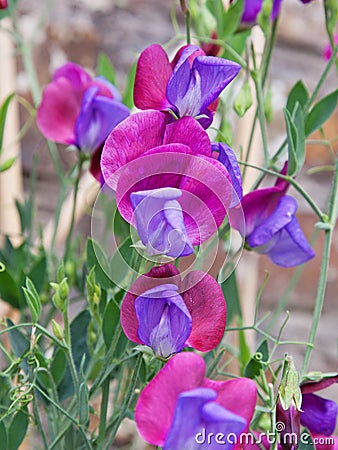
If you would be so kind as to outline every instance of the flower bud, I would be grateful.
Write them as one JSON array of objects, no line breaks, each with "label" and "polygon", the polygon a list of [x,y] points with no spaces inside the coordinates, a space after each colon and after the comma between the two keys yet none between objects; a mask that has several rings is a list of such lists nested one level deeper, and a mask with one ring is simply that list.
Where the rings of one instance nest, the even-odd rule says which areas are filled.
[{"label": "flower bud", "polygon": [[56,338],[63,340],[64,338],[64,333],[62,328],[53,318],[52,320],[52,324],[53,332]]}]

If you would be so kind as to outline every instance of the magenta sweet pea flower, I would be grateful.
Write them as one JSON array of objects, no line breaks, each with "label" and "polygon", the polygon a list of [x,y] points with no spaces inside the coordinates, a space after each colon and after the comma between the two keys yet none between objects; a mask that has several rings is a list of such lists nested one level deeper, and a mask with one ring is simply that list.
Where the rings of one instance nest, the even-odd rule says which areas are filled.
[{"label": "magenta sweet pea flower", "polygon": [[150,272],[140,276],[129,289],[121,306],[121,325],[126,335],[131,341],[151,347],[156,355],[167,358],[188,346],[204,352],[212,350],[219,344],[223,337],[226,323],[226,303],[220,286],[211,276],[200,271],[192,271],[182,280],[179,271],[175,266],[169,264],[152,268]]},{"label": "magenta sweet pea flower", "polygon": [[[203,448],[231,450],[235,445],[234,441],[244,430],[248,429],[255,408],[257,393],[255,384],[251,379],[239,378],[226,381],[216,381],[205,378],[206,367],[202,356],[189,352],[178,354],[171,358],[161,370],[142,391],[136,405],[135,420],[141,436],[148,442],[156,446],[160,446],[165,450],[195,450]],[[231,439],[227,438],[231,432]]]},{"label": "magenta sweet pea flower", "polygon": [[134,91],[134,103],[140,109],[154,109],[163,111],[172,110],[177,117],[191,116],[197,118],[205,129],[212,123],[214,111],[217,106],[216,101],[223,90],[238,74],[240,66],[235,62],[212,56],[206,56],[203,50],[193,45],[184,46],[178,52],[171,63],[166,53],[160,45],[154,44],[142,51],[137,66]]},{"label": "magenta sweet pea flower", "polygon": [[338,382],[338,374],[331,377],[322,379],[321,381],[308,381],[301,384],[302,400],[302,411],[300,417],[300,421],[302,425],[308,428],[311,433],[317,435],[331,436],[334,432],[336,426],[338,411],[338,406],[336,402],[314,394],[316,392],[326,388]]},{"label": "magenta sweet pea flower", "polygon": [[[274,263],[283,267],[291,267],[304,263],[316,255],[307,241],[295,216],[297,209],[297,205],[296,201],[293,197],[284,195],[289,186],[288,182],[278,178],[275,186],[256,190],[251,192],[243,197],[240,207],[231,209],[230,216],[231,225],[240,232],[245,239],[247,248],[254,250],[259,253],[268,255]],[[245,220],[245,228],[243,225],[243,213]],[[282,171],[285,172],[286,165]]]},{"label": "magenta sweet pea flower", "polygon": [[114,127],[129,115],[129,109],[121,103],[121,96],[115,87],[102,77],[92,79],[86,71],[78,65],[70,62],[61,67],[54,73],[52,82],[44,88],[42,100],[37,112],[37,123],[40,130],[45,137],[56,142],[67,145],[73,145],[83,152],[92,153],[99,148]]},{"label": "magenta sweet pea flower", "polygon": [[101,159],[101,168],[106,184],[116,192],[116,200],[119,211],[126,221],[132,224],[137,228],[141,241],[151,255],[163,254],[176,258],[193,252],[193,246],[202,244],[215,232],[223,221],[232,201],[233,189],[231,178],[226,167],[212,156],[212,149],[209,137],[200,124],[190,116],[167,124],[166,115],[158,111],[151,110],[134,114],[117,126],[106,140]]},{"label": "magenta sweet pea flower", "polygon": [[8,7],[8,3],[7,0],[0,0],[0,9],[6,9]]}]

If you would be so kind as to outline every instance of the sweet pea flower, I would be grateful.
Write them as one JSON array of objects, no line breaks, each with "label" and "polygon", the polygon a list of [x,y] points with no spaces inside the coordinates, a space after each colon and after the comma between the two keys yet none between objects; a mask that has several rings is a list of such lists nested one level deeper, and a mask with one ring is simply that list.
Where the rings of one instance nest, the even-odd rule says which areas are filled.
[{"label": "sweet pea flower", "polygon": [[7,0],[0,0],[0,9],[6,9],[8,7],[8,3]]},{"label": "sweet pea flower", "polygon": [[[243,197],[240,207],[231,209],[229,218],[232,227],[238,230],[245,239],[247,248],[254,250],[259,253],[268,255],[271,260],[276,264],[283,267],[290,267],[302,264],[315,256],[315,253],[307,241],[295,216],[297,209],[297,203],[294,198],[284,194],[289,186],[288,182],[282,179],[277,179],[275,186],[254,190]],[[245,228],[243,225],[242,216],[244,212]],[[281,172],[285,174],[286,168],[286,164]]]},{"label": "sweet pea flower", "polygon": [[[244,6],[242,15],[241,20],[241,24],[244,26],[255,25],[253,24],[257,23],[258,16],[262,9],[263,5],[263,0],[244,0]],[[282,0],[273,0],[271,13],[270,17],[271,21],[275,20],[279,13]],[[229,1],[232,2],[232,0]]]},{"label": "sweet pea flower", "polygon": [[134,103],[141,110],[152,109],[163,111],[171,111],[178,117],[191,116],[197,118],[205,129],[212,123],[219,95],[224,89],[239,73],[240,66],[235,62],[212,56],[205,56],[205,52],[197,46],[189,45],[180,48],[171,63],[163,48],[156,43],[147,48],[141,53],[137,65],[134,90]]},{"label": "sweet pea flower", "polygon": [[334,432],[336,426],[338,410],[338,406],[336,402],[322,397],[315,394],[314,393],[326,388],[338,382],[338,374],[318,381],[307,381],[301,384],[302,400],[302,411],[300,417],[300,423],[309,429],[309,431],[315,435],[331,436]]},{"label": "sweet pea flower", "polygon": [[233,187],[230,174],[224,165],[213,157],[210,139],[200,124],[191,117],[185,117],[168,124],[165,114],[158,111],[150,110],[134,114],[125,120],[114,129],[106,141],[103,150],[101,161],[101,169],[106,184],[116,192],[116,200],[119,211],[126,221],[132,224],[137,228],[140,238],[150,255],[163,254],[176,258],[193,252],[193,246],[202,244],[216,231],[223,221],[232,200]]},{"label": "sweet pea flower", "polygon": [[80,151],[92,154],[99,149],[108,135],[114,127],[129,115],[129,109],[122,104],[120,94],[114,86],[102,77],[92,79],[88,73],[79,65],[69,62],[55,71],[52,81],[45,87],[40,105],[37,112],[37,123],[40,130],[45,137],[58,143],[76,146]]},{"label": "sweet pea flower", "polygon": [[165,450],[195,450],[207,448],[212,450],[221,449],[231,450],[235,445],[235,438],[248,428],[254,412],[257,394],[255,383],[251,380],[246,378],[240,378],[224,381],[216,381],[205,378],[206,366],[202,357],[189,351],[174,355],[142,391],[136,405],[135,414],[135,420],[141,436],[152,445],[160,446]]},{"label": "sweet pea flower", "polygon": [[215,348],[223,338],[226,322],[226,303],[221,288],[214,278],[200,271],[192,271],[182,281],[179,270],[174,266],[167,263],[167,265],[154,267],[151,271],[139,277],[130,288],[125,297],[121,306],[121,325],[127,337],[132,341],[152,348],[156,355],[163,358],[167,358],[188,346],[203,352],[209,351]]}]

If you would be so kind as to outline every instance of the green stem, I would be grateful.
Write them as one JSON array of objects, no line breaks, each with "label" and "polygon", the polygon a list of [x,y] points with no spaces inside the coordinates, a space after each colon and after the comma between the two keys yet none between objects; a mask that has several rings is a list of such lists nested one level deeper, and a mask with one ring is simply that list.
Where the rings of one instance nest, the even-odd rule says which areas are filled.
[{"label": "green stem", "polygon": [[291,177],[287,175],[282,175],[281,173],[273,171],[268,169],[262,168],[246,162],[242,161],[237,161],[241,164],[261,171],[265,173],[265,174],[269,174],[285,180],[289,182],[302,196],[308,203],[319,218],[323,222],[327,222],[324,214],[316,204],[305,190]]},{"label": "green stem", "polygon": [[140,370],[143,357],[142,353],[139,353],[136,362],[134,371],[129,384],[128,389],[125,395],[124,400],[121,406],[119,415],[114,424],[112,430],[110,437],[103,450],[109,450],[109,449],[115,438],[118,429],[121,423],[124,418],[133,398],[135,391],[136,384],[138,380]]},{"label": "green stem", "polygon": [[253,74],[253,78],[256,90],[257,104],[257,108],[258,120],[260,125],[262,141],[264,155],[265,165],[267,167],[269,163],[269,156],[267,139],[266,128],[264,108],[264,102],[262,86],[262,81],[259,73],[255,73],[257,74]]},{"label": "green stem", "polygon": [[[336,169],[333,184],[330,202],[329,219],[329,227],[325,231],[325,235],[324,244],[321,267],[319,281],[317,290],[316,301],[313,316],[312,325],[310,330],[308,343],[314,345],[315,340],[323,306],[325,294],[328,270],[333,232],[337,220],[338,212],[338,158],[336,161]],[[308,346],[306,350],[302,368],[302,375],[304,376],[307,371],[313,347]]]},{"label": "green stem", "polygon": [[73,356],[71,340],[70,326],[68,312],[68,306],[63,314],[64,322],[64,335],[65,333],[64,339],[67,346],[67,348],[66,352],[71,374],[74,386],[75,394],[76,398],[78,396],[79,390],[79,381],[78,376],[75,365]]},{"label": "green stem", "polygon": [[189,8],[187,4],[187,0],[180,0],[180,3],[183,14],[184,12],[186,23],[186,38],[188,46],[190,43],[191,45],[191,29],[190,16],[190,12]]},{"label": "green stem", "polygon": [[109,397],[110,381],[110,376],[108,376],[102,385],[102,395],[100,413],[99,435],[98,438],[98,449],[103,449],[103,446],[105,438],[106,433],[107,415]]},{"label": "green stem", "polygon": [[75,222],[76,208],[77,204],[77,200],[79,188],[80,178],[81,180],[82,170],[83,164],[85,160],[82,153],[78,153],[78,160],[77,167],[78,169],[75,181],[73,193],[73,204],[71,216],[71,221],[66,240],[64,261],[66,262],[69,259],[70,255],[71,240],[72,238]]}]

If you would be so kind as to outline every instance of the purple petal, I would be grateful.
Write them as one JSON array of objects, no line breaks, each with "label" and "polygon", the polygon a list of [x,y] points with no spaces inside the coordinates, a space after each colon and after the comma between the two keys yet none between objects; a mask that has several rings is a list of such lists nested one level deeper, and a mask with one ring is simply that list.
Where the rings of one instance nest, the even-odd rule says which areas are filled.
[{"label": "purple petal", "polygon": [[105,143],[102,154],[101,163],[101,167],[104,178],[107,184],[114,190],[116,189],[117,180],[112,176],[117,170],[149,150],[162,144],[165,130],[166,121],[166,117],[163,113],[156,111],[143,111],[145,112],[136,113],[130,116],[116,127],[109,136]]},{"label": "purple petal", "polygon": [[173,356],[153,379],[148,384],[141,393],[135,408],[135,420],[139,431],[142,437],[148,442],[154,445],[163,446],[173,421],[174,414],[178,397],[182,393],[201,386],[205,375],[205,363],[202,357],[196,354],[189,352],[184,352]]},{"label": "purple petal", "polygon": [[191,332],[191,316],[182,298],[177,292],[177,286],[172,284],[164,284],[145,292],[135,300],[135,308],[138,321],[138,335],[141,341],[146,345],[152,348],[157,355],[166,358],[182,350]]},{"label": "purple petal", "polygon": [[306,427],[312,432],[318,434],[322,434],[326,436],[333,435],[336,425],[338,409],[336,402],[329,400],[323,398],[314,394],[303,394],[302,401],[301,424]]},{"label": "purple petal", "polygon": [[248,244],[252,247],[262,246],[267,244],[268,248],[261,251],[257,250],[261,253],[268,253],[271,240],[276,236],[276,234],[292,221],[294,215],[297,210],[297,202],[293,197],[287,196],[282,196],[276,208],[269,217],[258,225],[247,237]]},{"label": "purple petal", "polygon": [[135,302],[136,298],[142,295],[146,291],[156,287],[162,284],[175,284],[179,286],[180,282],[180,277],[179,272],[174,265],[167,264],[162,266],[152,268],[151,271],[139,277],[128,290],[121,306],[121,324],[125,334],[132,341],[138,343],[142,343],[138,336],[138,322],[135,309]]},{"label": "purple petal", "polygon": [[[216,434],[226,442],[229,433],[234,433],[237,437],[247,424],[242,418],[228,411],[213,401],[216,397],[216,392],[211,389],[205,388],[198,388],[193,390],[182,393],[178,399],[173,422],[164,445],[163,450],[176,450],[202,448],[209,448],[213,450],[221,448],[231,449],[234,445],[227,442],[227,445],[221,444],[215,438]],[[213,437],[210,443],[206,441],[206,435],[211,434],[211,432]],[[223,434],[220,437],[219,433]]]},{"label": "purple petal", "polygon": [[101,145],[115,126],[123,120],[129,115],[129,109],[124,105],[117,101],[107,97],[97,95],[99,88],[96,86],[91,86],[84,94],[80,113],[75,124],[75,130],[77,146],[84,152],[92,153]]},{"label": "purple petal", "polygon": [[264,0],[245,0],[244,4],[244,8],[241,20],[241,22],[250,23],[250,24],[255,23],[258,15],[262,7],[263,1]]},{"label": "purple petal", "polygon": [[134,210],[137,229],[143,244],[146,246],[149,255],[161,254],[175,257],[184,256],[193,253],[193,248],[188,238],[184,223],[182,209],[179,203],[176,199],[182,196],[181,190],[170,188],[162,188],[153,190],[131,193],[130,199]]},{"label": "purple petal", "polygon": [[[282,4],[282,0],[273,0],[273,6],[271,14],[271,20],[275,20],[279,14],[281,5]],[[310,1],[312,0],[308,0]]]},{"label": "purple petal", "polygon": [[233,151],[229,146],[224,143],[220,142],[213,142],[212,145],[212,151],[216,151],[219,153],[218,160],[220,162],[224,165],[228,172],[231,178],[233,190],[232,199],[230,206],[231,209],[236,206],[241,200],[243,195],[242,184],[242,179],[240,170],[236,156]]},{"label": "purple petal", "polygon": [[223,90],[238,74],[241,68],[240,65],[232,61],[221,58],[206,56],[199,56],[194,61],[192,70],[193,69],[200,79],[201,99],[201,105],[200,112],[201,112],[210,105],[213,101],[217,99]]},{"label": "purple petal", "polygon": [[205,274],[199,271],[191,271],[182,282],[183,297],[184,301],[188,308],[192,318],[192,331],[187,343],[192,347],[200,351],[209,351],[215,348],[221,341],[224,334],[226,322],[226,303],[220,286],[215,279],[208,274]]},{"label": "purple petal", "polygon": [[171,106],[166,97],[166,89],[168,81],[172,73],[172,69],[167,55],[161,46],[157,44],[153,44],[142,52],[138,60],[135,79],[134,92],[134,101],[136,107],[143,110],[148,109],[163,110]]},{"label": "purple petal", "polygon": [[302,264],[316,256],[312,248],[307,241],[302,231],[296,218],[294,217],[290,223],[282,230],[279,233],[278,239],[276,239],[275,245],[268,251],[268,255],[274,263],[283,267],[291,267]]}]

